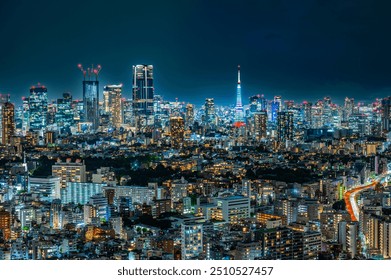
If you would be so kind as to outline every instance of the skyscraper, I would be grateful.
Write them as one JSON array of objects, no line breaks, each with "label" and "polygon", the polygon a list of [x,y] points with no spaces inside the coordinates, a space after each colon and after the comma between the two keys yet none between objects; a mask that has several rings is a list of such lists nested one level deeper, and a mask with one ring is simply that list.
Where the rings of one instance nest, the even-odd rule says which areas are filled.
[{"label": "skyscraper", "polygon": [[110,125],[114,127],[119,128],[123,122],[122,97],[122,84],[118,85],[108,85],[104,87],[103,96],[104,94],[104,109],[105,113],[109,114]]},{"label": "skyscraper", "polygon": [[275,123],[277,120],[277,115],[281,110],[281,104],[277,99],[276,101],[276,96],[275,98],[270,104],[271,108],[270,111],[270,118],[271,122]]},{"label": "skyscraper", "polygon": [[22,131],[23,135],[26,135],[26,133],[29,129],[30,118],[29,103],[29,98],[23,97],[22,98],[22,103],[23,101],[22,108]]},{"label": "skyscraper", "polygon": [[101,70],[101,66],[99,64],[97,68],[91,67],[84,70],[80,63],[78,66],[82,72],[84,77],[83,82],[83,107],[84,111],[83,122],[90,123],[93,130],[96,130],[99,126],[99,85],[98,76]]},{"label": "skyscraper", "polygon": [[383,99],[382,98],[381,105],[382,114],[381,119],[381,123],[382,131],[387,132],[390,130],[390,126],[391,110],[390,111],[391,105],[391,101],[390,97],[387,97]]},{"label": "skyscraper", "polygon": [[194,106],[191,104],[187,104],[186,107],[186,126],[187,128],[193,125],[194,121]]},{"label": "skyscraper", "polygon": [[349,117],[354,113],[354,98],[350,98],[346,97],[345,100],[344,108],[343,112],[343,116],[342,120],[344,121],[348,121]]},{"label": "skyscraper", "polygon": [[240,127],[245,126],[244,117],[244,111],[242,103],[241,87],[240,74],[240,65],[238,65],[238,74],[237,91],[236,98],[235,115],[234,126],[236,127]]},{"label": "skyscraper", "polygon": [[305,101],[303,102],[304,110],[304,116],[305,122],[310,129],[312,126],[312,103],[307,101]]},{"label": "skyscraper", "polygon": [[99,81],[83,81],[83,98],[84,118],[84,122],[88,122],[92,123],[92,125],[93,129],[97,129],[99,120],[98,106],[99,96]]},{"label": "skyscraper", "polygon": [[216,122],[215,108],[214,99],[212,98],[206,98],[204,108],[205,106],[205,123],[210,124],[215,124]]},{"label": "skyscraper", "polygon": [[38,83],[38,85],[30,87],[30,95],[28,100],[29,120],[29,129],[32,131],[39,131],[45,129],[47,125],[48,103],[47,91],[46,87]]},{"label": "skyscraper", "polygon": [[133,105],[132,100],[128,99],[126,99],[122,100],[123,107],[122,105],[123,112],[122,114],[123,116],[123,123],[126,124],[131,124],[134,119],[133,110]]},{"label": "skyscraper", "polygon": [[278,142],[282,142],[288,140],[293,140],[293,113],[289,111],[283,111],[277,113],[277,126],[278,124],[277,130],[277,134]]},{"label": "skyscraper", "polygon": [[254,114],[253,119],[254,117],[254,134],[256,139],[259,140],[263,138],[266,138],[267,134],[267,114],[265,111],[261,111]]},{"label": "skyscraper", "polygon": [[153,65],[134,65],[133,68],[133,112],[135,117],[136,127],[138,130],[142,130],[149,126],[154,125],[154,108],[153,110],[154,103],[153,99],[154,99],[153,71]]},{"label": "skyscraper", "polygon": [[68,128],[74,124],[74,113],[72,109],[72,95],[69,93],[63,93],[63,98],[61,98],[57,99],[57,111],[55,117],[55,121],[61,133],[68,132],[70,132]]},{"label": "skyscraper", "polygon": [[14,117],[15,113],[15,109],[13,104],[9,102],[9,95],[7,96],[1,96],[0,94],[0,144],[3,145],[9,145],[11,141],[11,136],[13,136],[15,131],[15,121]]}]

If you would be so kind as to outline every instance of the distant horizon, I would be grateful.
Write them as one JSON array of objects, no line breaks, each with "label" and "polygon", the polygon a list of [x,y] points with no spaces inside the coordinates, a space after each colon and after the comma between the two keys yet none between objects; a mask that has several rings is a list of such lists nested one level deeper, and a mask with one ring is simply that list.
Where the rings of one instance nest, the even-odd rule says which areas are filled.
[{"label": "distant horizon", "polygon": [[286,100],[317,100],[330,95],[338,104],[348,95],[358,101],[368,102],[375,98],[391,95],[391,37],[384,34],[389,34],[391,1],[305,1],[299,4],[293,1],[267,1],[263,0],[225,1],[183,1],[175,0],[167,2],[152,0],[148,3],[129,1],[118,3],[108,3],[104,1],[59,1],[55,3],[46,0],[28,1],[22,0],[17,2],[6,0],[0,2],[0,14],[2,21],[0,33],[5,42],[0,47],[0,93],[10,93],[13,102],[19,104],[21,97],[28,95],[30,86],[39,82],[48,87],[49,100],[59,98],[63,92],[70,92],[76,98],[82,98],[82,75],[76,65],[102,65],[100,85],[124,83],[124,98],[131,98],[131,82],[132,64],[153,64],[156,93],[168,99],[200,104],[208,97],[214,97],[217,104],[228,105],[235,104],[236,80],[236,68],[239,63],[242,68],[242,94],[245,105],[250,95],[263,94],[269,98],[279,94]]},{"label": "distant horizon", "polygon": [[[370,103],[374,102],[378,98],[384,98],[391,95],[391,89],[378,92],[379,94],[383,93],[383,95],[375,95],[375,93],[366,98],[359,96],[360,99],[353,95],[349,94],[334,96],[331,93],[320,96],[320,91],[316,92],[316,98],[306,98],[300,95],[300,99],[294,97],[291,98],[294,93],[274,91],[274,93],[261,92],[252,94],[249,94],[246,89],[245,79],[242,78],[242,95],[243,105],[245,106],[249,104],[249,97],[256,95],[263,94],[268,101],[273,100],[274,96],[281,96],[283,100],[292,100],[296,103],[300,103],[307,101],[314,103],[326,97],[330,97],[333,103],[341,105],[346,97],[354,98],[355,104],[359,102]],[[236,81],[235,79],[230,83],[232,88],[230,95],[225,98],[212,96],[213,95],[202,94],[203,98],[199,101],[199,99],[195,102],[195,97],[191,95],[189,99],[184,98],[190,96],[186,95],[182,98],[179,96],[172,97],[172,94],[165,95],[159,93],[159,87],[155,85],[155,95],[159,95],[163,97],[164,100],[174,102],[177,97],[179,102],[190,103],[198,107],[203,105],[206,98],[214,98],[216,106],[235,106],[236,98]],[[62,97],[62,93],[71,93],[73,100],[82,100],[82,74],[80,73],[80,88],[78,94],[75,95],[75,93],[69,90],[65,90],[54,97],[50,88],[51,83],[37,82],[26,87],[26,93],[16,100],[13,93],[5,92],[0,91],[0,95],[10,95],[10,102],[18,106],[22,105],[22,98],[28,97],[30,88],[33,86],[41,85],[46,87],[48,91],[48,102],[53,102]],[[112,85],[123,84],[122,98],[132,99],[132,92],[131,81],[132,77],[130,76],[128,83],[121,81],[111,83],[100,76],[98,77],[99,85],[99,92],[100,102],[103,95],[103,88],[107,85]],[[159,84],[159,82],[155,74],[155,65],[154,67],[154,85]],[[242,68],[242,77],[246,75]],[[255,87],[249,86],[250,89]],[[325,94],[328,91],[324,90]],[[232,72],[236,75],[235,71]]]}]

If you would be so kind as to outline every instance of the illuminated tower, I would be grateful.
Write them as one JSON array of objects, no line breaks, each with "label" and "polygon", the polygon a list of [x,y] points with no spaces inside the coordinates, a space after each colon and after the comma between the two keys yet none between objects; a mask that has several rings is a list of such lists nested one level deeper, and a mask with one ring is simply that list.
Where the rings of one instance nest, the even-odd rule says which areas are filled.
[{"label": "illuminated tower", "polygon": [[104,94],[104,111],[109,114],[110,118],[110,124],[114,127],[119,128],[123,122],[122,107],[122,84],[118,85],[108,85],[104,87],[103,96]]},{"label": "illuminated tower", "polygon": [[99,126],[99,85],[98,76],[101,70],[101,66],[99,64],[97,68],[91,67],[84,70],[81,64],[79,64],[78,67],[82,72],[84,77],[83,84],[83,107],[84,111],[83,122],[90,123],[93,130],[96,130]]},{"label": "illuminated tower", "polygon": [[14,134],[15,128],[15,122],[14,117],[15,113],[15,109],[13,104],[9,102],[9,95],[4,98],[0,94],[0,144],[5,145],[9,145],[11,142],[11,138]]},{"label": "illuminated tower", "polygon": [[134,65],[133,68],[133,112],[135,117],[136,127],[138,130],[142,130],[149,126],[154,125],[154,96],[153,73],[153,65]]},{"label": "illuminated tower", "polygon": [[241,88],[240,73],[240,65],[238,65],[238,74],[237,93],[237,97],[235,109],[235,115],[234,126],[236,127],[240,127],[245,126],[244,117],[244,110],[242,104]]},{"label": "illuminated tower", "polygon": [[30,88],[30,95],[28,100],[29,112],[29,129],[32,131],[39,131],[45,129],[47,125],[48,103],[47,91],[47,87],[39,84]]}]

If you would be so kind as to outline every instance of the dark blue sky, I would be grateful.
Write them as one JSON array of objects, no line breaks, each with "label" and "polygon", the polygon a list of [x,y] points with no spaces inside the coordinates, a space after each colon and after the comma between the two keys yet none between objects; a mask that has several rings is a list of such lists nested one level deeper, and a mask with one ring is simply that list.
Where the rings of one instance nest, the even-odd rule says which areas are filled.
[{"label": "dark blue sky", "polygon": [[156,93],[168,99],[175,99],[201,104],[206,97],[214,97],[219,104],[235,104],[236,90],[236,66],[241,63],[244,104],[250,95],[264,93],[269,99],[277,94],[286,99],[302,100],[306,99],[315,100],[327,95],[340,102],[347,95],[363,101],[391,94],[391,16],[391,1],[357,0],[271,0],[219,1],[215,0],[141,1],[33,1],[1,0],[0,5],[0,93],[10,93],[13,102],[20,103],[21,96],[28,95],[30,85],[40,82],[48,87],[49,99],[55,99],[68,90],[76,97],[81,97],[81,84],[82,76],[76,65],[101,64],[100,86],[109,83],[124,83],[124,97],[131,97],[131,65],[136,64],[154,64]]}]

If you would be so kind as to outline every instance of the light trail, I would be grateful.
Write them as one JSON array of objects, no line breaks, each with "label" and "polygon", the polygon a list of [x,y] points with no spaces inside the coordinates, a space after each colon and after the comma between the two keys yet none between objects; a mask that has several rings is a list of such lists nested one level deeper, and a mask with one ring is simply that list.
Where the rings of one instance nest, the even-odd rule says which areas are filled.
[{"label": "light trail", "polygon": [[385,175],[383,175],[371,183],[366,185],[362,185],[348,191],[344,193],[344,200],[346,205],[346,209],[350,215],[352,221],[358,221],[359,219],[359,208],[356,201],[356,196],[361,192],[365,190],[376,186],[381,180]]}]

